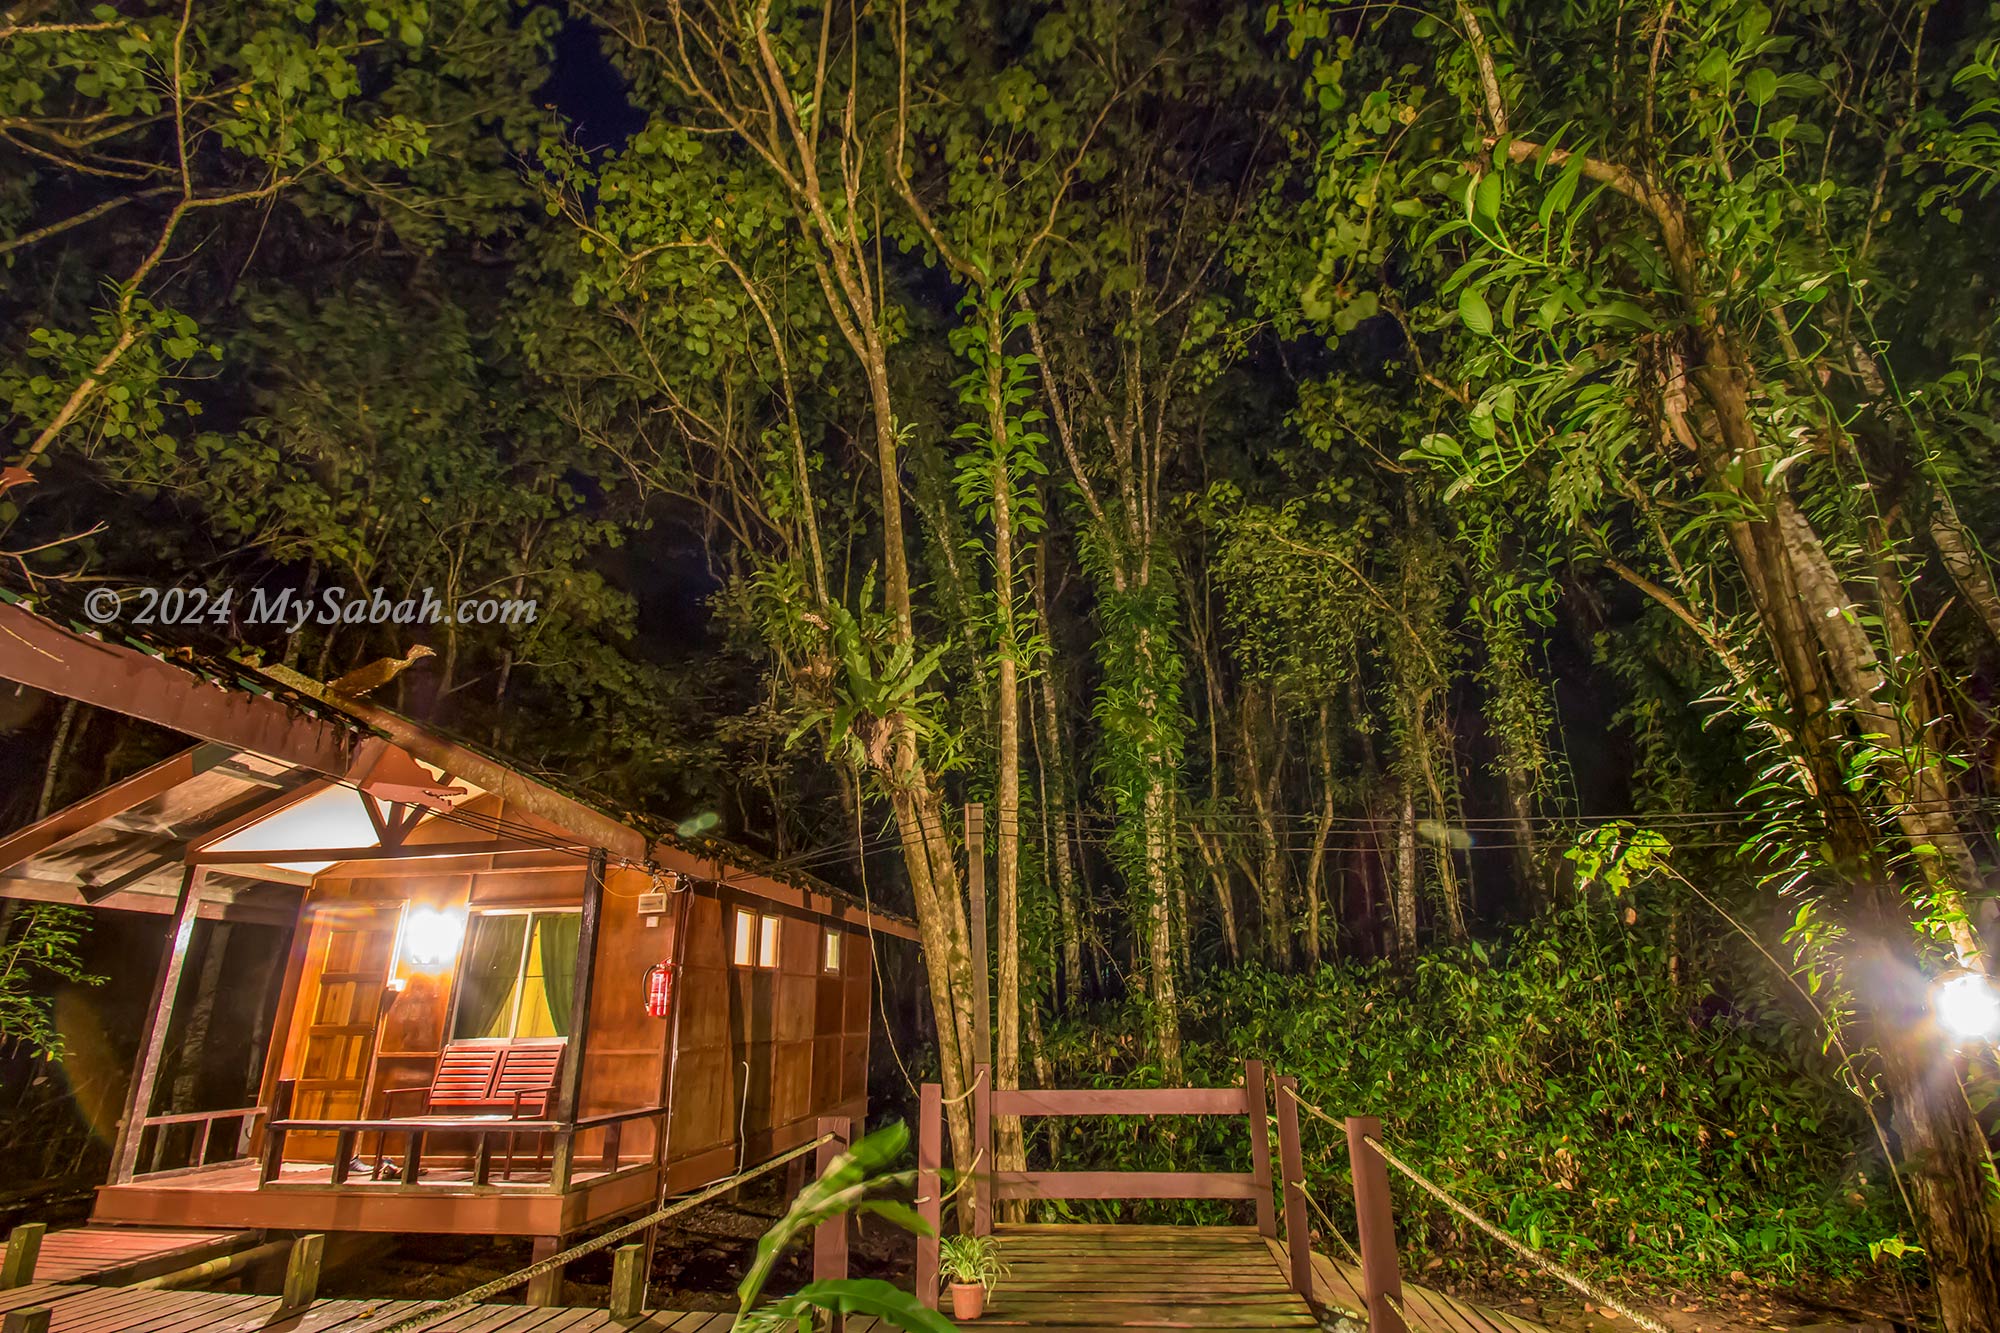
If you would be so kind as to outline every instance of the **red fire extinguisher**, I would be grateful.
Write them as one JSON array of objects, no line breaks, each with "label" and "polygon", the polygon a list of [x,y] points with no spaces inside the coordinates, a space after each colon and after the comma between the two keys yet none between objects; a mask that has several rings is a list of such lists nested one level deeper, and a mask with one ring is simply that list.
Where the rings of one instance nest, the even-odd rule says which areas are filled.
[{"label": "red fire extinguisher", "polygon": [[672,995],[672,969],[669,963],[661,962],[654,965],[647,973],[645,995],[645,1014],[652,1018],[666,1018],[670,1010]]}]

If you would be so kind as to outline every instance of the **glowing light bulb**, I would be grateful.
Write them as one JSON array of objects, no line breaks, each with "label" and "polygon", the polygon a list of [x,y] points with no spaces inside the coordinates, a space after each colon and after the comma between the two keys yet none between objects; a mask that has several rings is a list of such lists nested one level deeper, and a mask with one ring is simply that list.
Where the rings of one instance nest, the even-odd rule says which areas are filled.
[{"label": "glowing light bulb", "polygon": [[456,957],[465,929],[465,921],[461,914],[420,906],[410,912],[405,923],[403,953],[406,962],[417,970],[437,970],[447,965]]},{"label": "glowing light bulb", "polygon": [[1954,1037],[1963,1041],[1991,1041],[2000,1038],[2000,990],[1991,978],[1979,972],[1961,971],[1944,976],[1933,986],[1933,1008],[1939,1024]]}]

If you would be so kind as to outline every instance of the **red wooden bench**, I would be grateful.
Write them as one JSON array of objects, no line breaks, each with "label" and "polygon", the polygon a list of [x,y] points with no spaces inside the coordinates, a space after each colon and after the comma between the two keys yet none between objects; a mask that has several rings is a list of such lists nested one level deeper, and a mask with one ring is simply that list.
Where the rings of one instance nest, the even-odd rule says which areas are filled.
[{"label": "red wooden bench", "polygon": [[[388,1089],[383,1094],[384,1112],[392,1119],[462,1118],[469,1115],[503,1115],[509,1120],[546,1119],[555,1098],[567,1044],[565,1038],[499,1041],[452,1041],[443,1049],[429,1086]],[[421,1096],[420,1112],[406,1117],[396,1113],[397,1098]],[[510,1133],[502,1178],[510,1178],[516,1138]],[[538,1168],[543,1161],[544,1136],[536,1134]],[[378,1159],[375,1173],[379,1178],[383,1163]]]}]

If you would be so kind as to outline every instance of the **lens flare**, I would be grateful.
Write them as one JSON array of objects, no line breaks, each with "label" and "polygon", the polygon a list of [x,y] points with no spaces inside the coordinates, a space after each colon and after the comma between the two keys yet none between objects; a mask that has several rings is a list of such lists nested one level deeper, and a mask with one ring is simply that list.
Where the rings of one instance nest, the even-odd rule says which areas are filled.
[{"label": "lens flare", "polygon": [[1933,1008],[1939,1024],[1955,1038],[1965,1041],[1990,1041],[2000,1038],[2000,993],[1992,979],[1980,973],[1967,971],[1944,976],[1933,986]]},{"label": "lens flare", "polygon": [[455,958],[466,928],[463,915],[421,906],[411,911],[405,924],[403,944],[403,958],[409,966],[420,971],[431,971],[443,968]]}]

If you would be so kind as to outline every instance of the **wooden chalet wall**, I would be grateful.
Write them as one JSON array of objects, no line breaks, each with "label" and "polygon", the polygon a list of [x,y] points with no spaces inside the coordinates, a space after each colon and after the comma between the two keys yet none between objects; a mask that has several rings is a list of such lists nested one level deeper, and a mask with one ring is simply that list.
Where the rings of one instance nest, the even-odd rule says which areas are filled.
[{"label": "wooden chalet wall", "polygon": [[[839,1113],[859,1118],[865,1113],[871,992],[867,935],[832,920],[740,891],[701,885],[691,906],[681,995],[682,1011],[671,1135],[671,1187],[677,1190],[729,1173],[740,1159],[751,1164],[812,1137],[817,1116]],[[738,906],[783,920],[777,968],[738,967],[731,964],[733,919]],[[837,975],[821,973],[824,929],[842,931],[842,969]]]},{"label": "wooden chalet wall", "polygon": [[[688,915],[684,969],[677,992],[679,1072],[672,1075],[671,1189],[695,1186],[811,1138],[818,1115],[865,1115],[872,992],[868,935],[858,926],[739,889],[696,880]],[[336,1118],[386,1114],[389,1090],[426,1087],[446,1042],[453,972],[402,972],[403,990],[382,1016],[375,1007],[390,971],[397,926],[406,903],[459,912],[498,908],[575,908],[583,902],[587,869],[574,855],[518,852],[492,857],[347,862],[315,877],[296,938],[267,1076],[266,1098],[280,1078],[296,1079],[297,1115]],[[653,965],[673,959],[677,895],[657,917],[639,913],[639,896],[656,890],[651,875],[631,868],[608,871],[601,903],[577,1114],[586,1117],[666,1103],[674,1020],[646,1016],[645,980]],[[777,968],[736,967],[731,962],[734,913],[738,906],[782,920]],[[641,1120],[624,1125],[618,1154],[625,1163],[644,1162],[654,1151],[655,1124]],[[842,934],[840,971],[823,971],[825,930]],[[333,1144],[298,1134],[293,1143],[300,1157],[325,1159]],[[602,1130],[579,1139],[579,1159],[602,1152]]]}]

